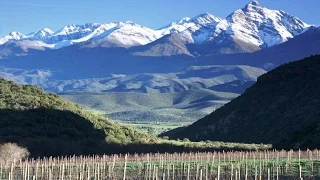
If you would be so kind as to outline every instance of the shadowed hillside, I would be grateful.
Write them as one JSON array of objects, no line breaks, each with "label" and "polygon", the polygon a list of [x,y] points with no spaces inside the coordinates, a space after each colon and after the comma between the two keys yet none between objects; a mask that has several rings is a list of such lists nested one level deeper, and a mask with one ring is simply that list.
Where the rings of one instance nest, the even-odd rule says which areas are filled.
[{"label": "shadowed hillside", "polygon": [[214,140],[234,142],[257,143],[270,143],[274,145],[278,148],[319,148],[320,144],[320,98],[320,56],[313,56],[302,60],[283,65],[258,78],[257,83],[250,88],[242,95],[232,101],[204,118],[184,129],[179,129],[166,133],[173,138],[190,138],[190,140]]},{"label": "shadowed hillside", "polygon": [[45,94],[41,89],[28,85],[18,85],[12,82],[0,78],[0,142],[16,142],[28,148],[33,155],[56,155],[77,154],[102,153],[104,150],[98,147],[109,143],[115,143],[122,144],[148,142],[155,140],[156,138],[146,134],[134,130],[133,127],[120,125],[104,118],[98,117],[85,112],[79,106],[62,99],[57,95],[53,94]]}]

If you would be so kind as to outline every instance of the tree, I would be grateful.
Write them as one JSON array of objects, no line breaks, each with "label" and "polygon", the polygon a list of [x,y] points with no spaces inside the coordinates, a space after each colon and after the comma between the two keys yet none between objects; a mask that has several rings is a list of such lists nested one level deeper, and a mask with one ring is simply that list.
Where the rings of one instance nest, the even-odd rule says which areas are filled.
[{"label": "tree", "polygon": [[0,161],[9,162],[11,162],[15,160],[17,161],[18,160],[27,158],[29,155],[29,151],[25,148],[19,146],[15,143],[6,143],[2,145],[0,145]]}]

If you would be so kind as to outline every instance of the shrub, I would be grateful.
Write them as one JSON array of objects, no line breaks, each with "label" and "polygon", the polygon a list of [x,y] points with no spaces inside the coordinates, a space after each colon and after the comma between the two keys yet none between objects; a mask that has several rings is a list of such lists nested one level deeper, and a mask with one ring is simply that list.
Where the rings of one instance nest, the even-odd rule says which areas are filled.
[{"label": "shrub", "polygon": [[184,137],[183,142],[189,142],[191,141],[187,138],[185,138]]},{"label": "shrub", "polygon": [[169,140],[169,138],[170,137],[166,136],[161,137],[166,140]]},{"label": "shrub", "polygon": [[27,158],[29,155],[29,151],[25,148],[19,146],[15,143],[6,143],[1,145],[0,146],[0,161],[7,161],[11,162],[15,160],[18,160]]}]

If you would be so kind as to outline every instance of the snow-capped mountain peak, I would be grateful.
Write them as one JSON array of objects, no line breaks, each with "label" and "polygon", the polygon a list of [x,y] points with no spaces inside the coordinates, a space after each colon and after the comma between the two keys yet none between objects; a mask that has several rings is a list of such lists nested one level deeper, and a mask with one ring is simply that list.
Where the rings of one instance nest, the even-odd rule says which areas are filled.
[{"label": "snow-capped mountain peak", "polygon": [[33,33],[29,35],[27,35],[31,38],[40,39],[46,36],[49,36],[54,34],[54,30],[53,32],[52,30],[48,28],[45,28],[35,33]]},{"label": "snow-capped mountain peak", "polygon": [[242,9],[244,12],[257,11],[261,10],[263,7],[256,1],[252,1],[250,2],[243,8]]},{"label": "snow-capped mountain peak", "polygon": [[177,24],[181,24],[181,25],[190,21],[190,18],[189,17],[186,17],[182,18],[179,22],[178,20]]},{"label": "snow-capped mountain peak", "polygon": [[259,2],[257,0],[253,0],[251,1],[246,5],[249,6],[260,6],[261,7]]},{"label": "snow-capped mountain peak", "polygon": [[66,26],[54,33],[55,36],[60,35],[67,35],[78,34],[75,36],[80,37],[82,35],[92,31],[94,29],[95,29],[101,25],[97,23],[86,23],[88,24],[81,25],[71,24]]},{"label": "snow-capped mountain peak", "polygon": [[12,32],[8,35],[11,37],[13,38],[11,39],[19,40],[25,38],[25,35],[21,34],[23,33],[17,32]]},{"label": "snow-capped mountain peak", "polygon": [[131,21],[127,21],[125,22],[119,22],[120,25],[127,25],[134,26],[138,26],[143,27]]},{"label": "snow-capped mountain peak", "polygon": [[251,1],[243,8],[235,11],[226,18],[229,24],[229,26],[227,34],[231,34],[232,38],[236,38],[256,46],[261,47],[269,47],[284,42],[293,37],[302,33],[310,26],[299,19],[286,13],[282,11],[275,10],[271,10],[263,7],[256,1]]},{"label": "snow-capped mountain peak", "polygon": [[201,14],[189,20],[192,22],[197,23],[203,25],[208,24],[214,22],[219,22],[223,19],[213,16],[212,14],[208,13],[205,13]]},{"label": "snow-capped mountain peak", "polygon": [[186,17],[185,17],[178,21],[173,22],[157,31],[160,32],[160,34],[165,35],[175,33],[181,33],[184,31],[188,30],[192,32],[194,32],[200,29],[200,28],[209,24],[216,24],[222,20],[221,18],[216,17],[211,14],[207,13],[203,13],[201,14],[196,16],[192,18]]},{"label": "snow-capped mountain peak", "polygon": [[5,36],[1,38],[0,39],[0,45],[1,45],[11,40],[20,40],[26,38],[26,36],[19,32],[11,32],[10,34]]}]

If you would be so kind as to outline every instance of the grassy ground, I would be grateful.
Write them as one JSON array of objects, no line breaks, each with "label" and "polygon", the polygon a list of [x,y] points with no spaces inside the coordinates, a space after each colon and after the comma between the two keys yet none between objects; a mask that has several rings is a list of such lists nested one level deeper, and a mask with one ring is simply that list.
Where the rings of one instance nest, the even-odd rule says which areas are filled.
[{"label": "grassy ground", "polygon": [[190,124],[190,122],[179,123],[163,122],[147,122],[149,123],[143,122],[135,122],[121,121],[121,123],[128,125],[130,125],[144,132],[146,132],[157,135],[163,132],[171,130],[182,126],[186,126]]},{"label": "grassy ground", "polygon": [[106,112],[94,109],[86,109],[87,112],[97,116],[102,116],[103,117],[105,113]]},{"label": "grassy ground", "polygon": [[[179,127],[191,125],[191,122],[167,122],[149,121],[150,122],[142,121],[118,121],[121,123],[126,125],[130,125],[144,132],[147,132],[156,135],[160,134],[167,131],[172,130]],[[92,109],[86,109],[86,111],[92,114],[99,116],[103,116],[107,113],[105,112],[100,110]]]}]

